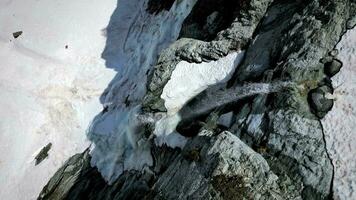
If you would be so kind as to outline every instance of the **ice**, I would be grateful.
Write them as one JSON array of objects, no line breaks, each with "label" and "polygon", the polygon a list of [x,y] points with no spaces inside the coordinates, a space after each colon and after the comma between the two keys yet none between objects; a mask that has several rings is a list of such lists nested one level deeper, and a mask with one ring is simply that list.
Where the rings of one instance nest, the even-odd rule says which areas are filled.
[{"label": "ice", "polygon": [[156,61],[160,51],[167,47],[177,39],[182,23],[194,5],[196,1],[189,0],[175,1],[172,7],[169,11],[164,10],[157,14],[149,14],[146,10],[148,0],[120,0],[118,6],[111,18],[109,25],[106,31],[107,35],[107,45],[103,54],[106,64],[118,72],[101,98],[103,104],[108,107],[108,112],[97,115],[94,120],[88,133],[90,140],[94,142],[95,148],[91,151],[92,159],[92,165],[96,166],[105,179],[111,183],[125,170],[134,169],[139,170],[152,164],[152,159],[150,153],[149,143],[143,138],[143,134],[140,130],[140,122],[136,121],[140,111],[138,109],[146,92],[146,87],[148,71],[152,69]]},{"label": "ice", "polygon": [[187,140],[187,138],[186,138],[175,131],[176,128],[181,119],[181,118],[178,113],[177,114],[171,115],[165,115],[162,119],[158,121],[155,125],[154,135],[156,136],[155,141],[155,143],[159,146],[166,145],[173,148],[177,147],[182,148],[183,148]]}]

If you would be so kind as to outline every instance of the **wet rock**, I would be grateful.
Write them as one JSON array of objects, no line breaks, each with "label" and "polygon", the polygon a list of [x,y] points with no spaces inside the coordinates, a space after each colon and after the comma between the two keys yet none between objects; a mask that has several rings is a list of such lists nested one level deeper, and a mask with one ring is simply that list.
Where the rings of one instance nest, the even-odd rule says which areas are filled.
[{"label": "wet rock", "polygon": [[342,66],[342,62],[336,59],[335,59],[330,62],[325,63],[324,72],[327,76],[332,77],[335,75],[341,70]]}]

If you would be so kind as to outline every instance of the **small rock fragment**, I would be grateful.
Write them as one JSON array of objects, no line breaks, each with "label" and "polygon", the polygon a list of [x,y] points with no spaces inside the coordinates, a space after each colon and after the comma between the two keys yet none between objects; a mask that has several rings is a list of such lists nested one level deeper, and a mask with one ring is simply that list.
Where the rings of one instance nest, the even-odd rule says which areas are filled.
[{"label": "small rock fragment", "polygon": [[52,146],[52,143],[47,144],[45,147],[44,146],[35,158],[36,161],[35,164],[36,165],[40,164],[42,161],[48,157],[48,153]]},{"label": "small rock fragment", "polygon": [[22,35],[23,31],[18,31],[13,33],[13,37],[16,39],[17,38],[21,35]]}]

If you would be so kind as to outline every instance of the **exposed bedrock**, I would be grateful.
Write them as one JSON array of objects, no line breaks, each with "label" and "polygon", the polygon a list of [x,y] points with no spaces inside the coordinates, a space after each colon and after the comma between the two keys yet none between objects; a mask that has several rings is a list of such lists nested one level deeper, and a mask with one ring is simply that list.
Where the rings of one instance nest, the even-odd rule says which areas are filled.
[{"label": "exposed bedrock", "polygon": [[203,130],[200,135],[189,141],[182,150],[160,147],[155,147],[152,152],[155,159],[155,167],[141,172],[125,172],[113,185],[108,185],[95,168],[91,168],[89,162],[90,157],[87,152],[74,156],[57,172],[43,191],[39,199],[145,199],[261,199],[283,199],[298,198],[299,194],[298,188],[291,188],[285,183],[281,183],[278,178],[271,170],[266,160],[241,141],[238,137],[228,132],[223,132],[213,137],[206,136],[213,133]]},{"label": "exposed bedrock", "polygon": [[[210,1],[198,0],[193,6],[185,1],[167,1],[151,0],[145,5],[150,24],[155,24],[161,18],[168,19],[179,11],[181,24],[175,23],[176,32],[171,33],[170,42],[161,38],[157,38],[158,51],[148,55],[156,56],[148,59],[145,51],[137,50],[135,56],[125,63],[130,76],[135,77],[113,82],[104,95],[107,107],[96,119],[95,130],[90,136],[98,150],[90,156],[88,152],[72,157],[56,174],[42,192],[39,199],[309,199],[329,199],[333,197],[333,181],[334,169],[325,142],[324,130],[320,121],[332,108],[334,103],[331,77],[340,71],[342,64],[336,57],[335,47],[347,29],[354,26],[356,2],[352,0],[327,1],[323,0],[264,0]],[[121,88],[129,82],[137,79],[139,74],[145,74],[142,80],[147,83],[140,88],[141,93],[134,92],[125,99],[126,93]],[[185,13],[180,6],[182,2],[189,5],[190,13]],[[131,32],[128,37],[143,39],[139,32]],[[140,69],[136,58],[145,61]],[[138,91],[135,84],[129,91]],[[149,31],[146,26],[142,25],[144,31]],[[104,125],[115,126],[112,130]],[[114,125],[107,119],[114,119]],[[166,42],[163,49],[161,42]]]}]

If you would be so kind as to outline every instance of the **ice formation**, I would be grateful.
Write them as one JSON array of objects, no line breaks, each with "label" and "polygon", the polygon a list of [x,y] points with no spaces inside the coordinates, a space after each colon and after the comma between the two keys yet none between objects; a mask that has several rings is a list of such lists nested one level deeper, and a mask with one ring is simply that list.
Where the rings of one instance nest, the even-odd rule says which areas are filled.
[{"label": "ice formation", "polygon": [[[132,128],[137,126],[126,122],[130,117],[139,114],[135,109],[139,106],[146,91],[147,73],[151,69],[157,58],[160,51],[168,46],[177,39],[183,21],[190,12],[196,1],[186,0],[175,2],[169,11],[164,10],[156,14],[151,14],[146,11],[148,1],[136,0],[123,0],[118,2],[118,7],[115,11],[112,17],[112,21],[107,28],[108,41],[103,56],[107,64],[118,71],[118,73],[107,89],[102,99],[104,105],[109,107],[108,112],[100,114],[95,118],[88,133],[90,140],[94,142],[95,146],[91,153],[92,157],[92,165],[96,166],[105,179],[111,182],[117,178],[125,169],[138,169],[151,164],[151,160],[150,153],[141,137],[136,137],[141,134],[131,132]],[[139,155],[141,156],[137,165],[133,162],[133,158]]]}]

